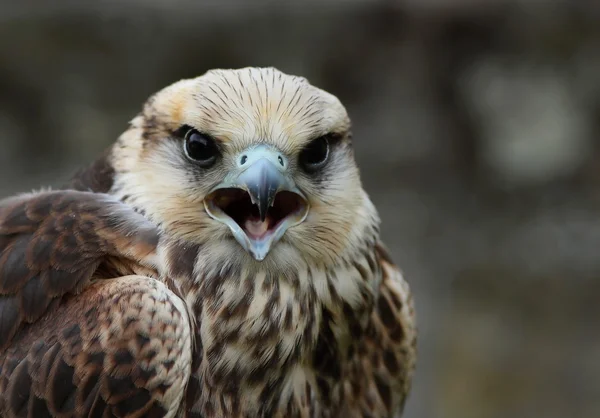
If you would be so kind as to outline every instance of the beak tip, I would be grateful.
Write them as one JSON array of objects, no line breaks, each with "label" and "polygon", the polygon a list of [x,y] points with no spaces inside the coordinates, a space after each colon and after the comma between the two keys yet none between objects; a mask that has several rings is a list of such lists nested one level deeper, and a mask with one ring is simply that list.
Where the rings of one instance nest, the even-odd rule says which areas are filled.
[{"label": "beak tip", "polygon": [[251,256],[257,261],[261,262],[265,259],[268,252],[269,252],[269,248],[254,248],[250,251]]}]

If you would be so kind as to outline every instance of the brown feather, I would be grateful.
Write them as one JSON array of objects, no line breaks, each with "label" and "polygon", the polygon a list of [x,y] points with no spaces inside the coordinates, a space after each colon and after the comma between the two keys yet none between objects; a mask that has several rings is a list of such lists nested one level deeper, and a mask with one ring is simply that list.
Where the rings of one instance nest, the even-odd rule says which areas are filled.
[{"label": "brown feather", "polygon": [[107,150],[89,166],[82,169],[73,177],[67,186],[68,188],[80,191],[91,191],[99,193],[108,193],[111,189],[113,185],[115,172],[111,159],[112,154],[111,149]]},{"label": "brown feather", "polygon": [[21,416],[85,417],[90,416],[149,417],[173,416],[179,406],[184,388],[190,375],[191,351],[190,325],[183,303],[159,281],[141,276],[129,276],[113,280],[104,280],[91,285],[76,297],[70,297],[55,311],[22,330],[0,356],[0,416],[7,418]]},{"label": "brown feather", "polygon": [[6,347],[23,323],[32,323],[42,316],[53,299],[59,299],[69,293],[79,292],[88,285],[98,266],[110,256],[120,258],[151,267],[159,238],[157,229],[129,208],[107,195],[70,191],[60,191],[25,195],[0,202],[0,304],[0,349]]}]

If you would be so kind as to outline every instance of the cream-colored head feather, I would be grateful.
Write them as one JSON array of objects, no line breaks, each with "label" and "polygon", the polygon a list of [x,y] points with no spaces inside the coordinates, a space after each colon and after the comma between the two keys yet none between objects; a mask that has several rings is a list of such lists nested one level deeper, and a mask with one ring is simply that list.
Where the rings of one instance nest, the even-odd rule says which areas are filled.
[{"label": "cream-colored head feather", "polygon": [[[304,78],[287,75],[273,68],[246,68],[237,70],[213,70],[197,78],[179,81],[154,95],[147,102],[142,113],[132,121],[130,129],[123,134],[113,149],[112,158],[116,173],[113,192],[138,209],[170,234],[201,245],[207,258],[227,258],[233,261],[257,263],[233,238],[229,228],[208,215],[203,204],[207,194],[235,168],[241,152],[255,145],[264,144],[280,152],[288,161],[287,171],[310,205],[310,209],[304,221],[288,229],[262,263],[280,267],[301,260],[322,264],[332,263],[341,258],[351,258],[353,251],[367,239],[375,239],[378,222],[376,211],[362,188],[352,149],[349,118],[345,109],[336,97],[311,85]],[[214,139],[219,149],[219,159],[209,168],[198,167],[184,153],[184,139],[177,135],[182,126],[190,127]],[[307,173],[299,162],[300,153],[314,140],[325,135],[331,139],[329,156],[326,164],[316,172]]]}]

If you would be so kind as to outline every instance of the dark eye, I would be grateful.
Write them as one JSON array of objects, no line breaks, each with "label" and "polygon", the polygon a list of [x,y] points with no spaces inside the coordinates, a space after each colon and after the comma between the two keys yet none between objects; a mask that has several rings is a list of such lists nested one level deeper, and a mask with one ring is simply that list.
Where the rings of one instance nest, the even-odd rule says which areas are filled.
[{"label": "dark eye", "polygon": [[194,129],[189,129],[184,137],[185,145],[184,145],[186,154],[189,158],[196,162],[202,167],[207,168],[214,164],[219,154],[219,151],[215,142],[210,136],[201,133]]},{"label": "dark eye", "polygon": [[329,140],[327,136],[322,136],[312,141],[300,154],[300,162],[304,169],[309,172],[313,172],[324,166],[328,159],[329,155]]}]

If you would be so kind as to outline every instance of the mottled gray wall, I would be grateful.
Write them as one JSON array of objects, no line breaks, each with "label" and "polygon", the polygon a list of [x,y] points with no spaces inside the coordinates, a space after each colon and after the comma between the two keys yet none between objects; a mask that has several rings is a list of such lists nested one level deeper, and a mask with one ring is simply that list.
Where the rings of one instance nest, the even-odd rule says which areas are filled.
[{"label": "mottled gray wall", "polygon": [[599,170],[600,96],[600,15],[597,1],[509,1],[460,0],[396,1],[338,0],[283,3],[265,1],[155,1],[90,2],[0,1],[0,195],[59,183],[115,140],[149,95],[177,79],[199,75],[213,67],[270,66],[309,78],[311,82],[340,96],[355,122],[355,144],[366,187],[382,214],[384,238],[414,287],[421,331],[418,374],[406,414],[410,418],[600,417],[600,261]]}]

